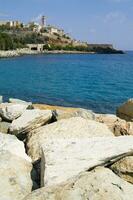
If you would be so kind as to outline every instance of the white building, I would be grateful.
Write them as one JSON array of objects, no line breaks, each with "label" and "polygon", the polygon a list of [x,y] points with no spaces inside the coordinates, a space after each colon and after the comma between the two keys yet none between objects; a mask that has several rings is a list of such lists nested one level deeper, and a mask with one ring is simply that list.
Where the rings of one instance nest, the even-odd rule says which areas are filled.
[{"label": "white building", "polygon": [[58,28],[53,26],[47,26],[47,29],[50,34],[53,34],[64,35],[64,30]]},{"label": "white building", "polygon": [[8,25],[10,27],[20,27],[22,23],[18,21],[0,21],[0,26],[4,25]]}]

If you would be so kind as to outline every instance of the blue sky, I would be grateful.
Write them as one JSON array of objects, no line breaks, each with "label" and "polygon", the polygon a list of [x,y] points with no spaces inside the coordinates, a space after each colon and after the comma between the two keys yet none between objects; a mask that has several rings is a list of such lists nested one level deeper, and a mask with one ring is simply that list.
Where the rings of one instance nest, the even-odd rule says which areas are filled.
[{"label": "blue sky", "polygon": [[56,25],[62,28],[69,33],[74,37],[80,40],[87,41],[91,43],[113,43],[116,48],[129,50],[133,49],[133,0],[0,0],[0,19],[18,19],[25,22],[38,18],[39,15],[43,14],[47,16],[48,24]]}]

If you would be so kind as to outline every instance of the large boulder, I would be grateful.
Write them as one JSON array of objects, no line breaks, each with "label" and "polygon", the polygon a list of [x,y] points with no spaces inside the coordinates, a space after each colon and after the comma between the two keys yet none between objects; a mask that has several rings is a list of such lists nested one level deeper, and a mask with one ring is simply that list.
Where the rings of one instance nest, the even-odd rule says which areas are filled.
[{"label": "large boulder", "polygon": [[110,130],[114,133],[115,136],[128,135],[133,135],[133,122],[128,122],[122,119],[121,119],[115,115],[107,114],[96,114],[95,117],[96,121],[98,121],[98,122],[106,124]]},{"label": "large boulder", "polygon": [[31,160],[27,155],[25,152],[24,144],[20,141],[14,136],[12,135],[4,134],[0,133],[0,199],[3,200],[20,200],[24,198],[27,194],[31,192],[32,186],[31,173],[32,167]]},{"label": "large boulder", "polygon": [[133,136],[122,136],[120,137],[104,137],[84,138],[76,139],[78,138],[64,139],[50,138],[45,140],[41,145],[42,149],[41,166],[41,184],[42,186],[46,185],[51,186],[49,185],[59,184],[80,173],[94,168],[94,167],[102,165],[107,166],[128,155],[133,155]]},{"label": "large boulder", "polygon": [[11,122],[12,121],[16,119],[21,116],[26,109],[27,109],[27,105],[23,104],[18,104],[6,103],[2,103],[0,106],[0,116],[1,116],[3,120]]},{"label": "large boulder", "polygon": [[27,105],[28,109],[32,109],[33,107],[32,102],[26,102],[26,101],[14,98],[9,98],[9,103],[20,104],[22,104]]},{"label": "large boulder", "polygon": [[116,162],[112,165],[111,164],[111,169],[118,175],[126,181],[127,181],[133,184],[133,156],[128,156]]},{"label": "large boulder", "polygon": [[95,120],[101,123],[103,123],[107,125],[110,130],[114,133],[114,126],[116,122],[118,119],[119,118],[115,115],[111,114],[95,114]]},{"label": "large boulder", "polygon": [[121,179],[110,170],[106,168],[102,167],[99,167],[89,172],[85,172],[76,177],[73,178],[63,184],[49,187],[45,187],[37,190],[33,192],[23,199],[24,200],[76,200],[125,200],[129,200],[133,199],[133,185],[130,184]]},{"label": "large boulder", "polygon": [[1,151],[0,149],[0,199],[3,200],[21,200],[32,191],[32,185],[31,174],[32,166],[30,162],[24,159],[20,156],[16,156],[16,155],[11,153],[8,151]]},{"label": "large boulder", "polygon": [[81,117],[85,119],[94,120],[95,118],[95,117],[94,113],[90,110],[78,108],[79,109],[69,112],[61,110],[57,110],[53,111],[54,116],[57,121],[62,119],[66,119],[74,117]]},{"label": "large boulder", "polygon": [[0,133],[0,151],[7,151],[14,155],[15,155],[28,161],[31,162],[30,156],[29,158],[25,152],[25,150],[23,142],[19,141],[16,137],[17,136],[6,134]]},{"label": "large boulder", "polygon": [[41,154],[41,143],[45,144],[46,143],[46,139],[59,138],[69,139],[74,138],[85,138],[99,136],[113,136],[113,133],[109,130],[107,126],[101,123],[96,122],[92,120],[88,120],[80,117],[74,117],[72,118],[59,120],[59,121],[45,126],[35,130],[28,134],[27,147],[28,153],[32,158],[34,161],[39,159]]},{"label": "large boulder", "polygon": [[133,99],[130,99],[122,105],[117,109],[117,116],[128,121],[133,121]]},{"label": "large boulder", "polygon": [[116,122],[114,126],[114,132],[115,136],[126,135],[133,135],[133,122],[128,122],[124,120],[120,120],[116,121]]},{"label": "large boulder", "polygon": [[38,109],[34,109],[32,110],[27,110],[17,119],[13,121],[9,129],[9,132],[16,135],[23,134],[30,132],[30,131],[39,127],[43,125],[48,123],[51,120],[52,116],[52,112],[49,110],[42,111]]}]

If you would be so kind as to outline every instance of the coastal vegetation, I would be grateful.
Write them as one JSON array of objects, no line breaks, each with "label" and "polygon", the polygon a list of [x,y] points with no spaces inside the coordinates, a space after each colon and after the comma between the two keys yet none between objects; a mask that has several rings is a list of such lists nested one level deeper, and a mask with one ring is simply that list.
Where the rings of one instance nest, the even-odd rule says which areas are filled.
[{"label": "coastal vegetation", "polygon": [[0,31],[0,50],[13,50],[18,48],[22,48],[26,47],[26,45],[25,41],[22,40],[24,39],[19,38],[14,35],[10,36],[12,35],[5,33],[1,33]]},{"label": "coastal vegetation", "polygon": [[80,51],[89,52],[89,48],[84,46],[74,46],[70,44],[70,45],[63,46],[59,45],[52,44],[50,45],[44,45],[44,50],[49,50],[50,51],[57,50],[72,51]]}]

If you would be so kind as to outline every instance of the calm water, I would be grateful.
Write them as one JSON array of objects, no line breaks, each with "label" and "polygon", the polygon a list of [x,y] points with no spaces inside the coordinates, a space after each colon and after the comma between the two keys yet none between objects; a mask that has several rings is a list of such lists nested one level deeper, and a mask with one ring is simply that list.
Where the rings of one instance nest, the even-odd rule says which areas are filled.
[{"label": "calm water", "polygon": [[4,96],[6,101],[10,97],[19,98],[35,102],[42,103],[67,106],[81,107],[91,109],[96,112],[110,113],[114,113],[117,106],[129,98],[133,97],[133,52],[129,52],[124,55],[47,55],[27,56],[15,58],[7,59],[0,59],[0,95]]}]

